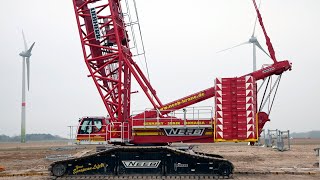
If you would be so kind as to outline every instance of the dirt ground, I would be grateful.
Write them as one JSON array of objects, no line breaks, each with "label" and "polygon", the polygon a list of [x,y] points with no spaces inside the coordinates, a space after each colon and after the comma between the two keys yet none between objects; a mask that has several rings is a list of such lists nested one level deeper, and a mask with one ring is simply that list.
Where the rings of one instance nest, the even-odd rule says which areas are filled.
[{"label": "dirt ground", "polygon": [[[287,151],[281,152],[270,148],[255,146],[249,146],[244,143],[226,143],[204,144],[197,144],[194,150],[203,152],[221,155],[233,163],[235,167],[235,174],[233,175],[233,179],[246,179],[250,180],[257,179],[288,179],[292,180],[309,179],[320,179],[320,170],[313,165],[318,162],[318,157],[316,157],[313,149],[320,146],[320,139],[293,139],[291,142],[291,149]],[[77,153],[90,150],[95,151],[95,146],[68,146],[66,142],[29,142],[25,144],[15,143],[0,143],[0,166],[5,166],[5,171],[0,172],[0,180],[9,179],[32,179],[36,180],[41,179],[47,179],[48,168],[51,162],[48,158],[51,155],[73,155]],[[26,173],[42,173],[42,176],[31,176],[25,177],[21,176],[7,177],[3,177],[4,175],[21,174],[25,174]]]}]

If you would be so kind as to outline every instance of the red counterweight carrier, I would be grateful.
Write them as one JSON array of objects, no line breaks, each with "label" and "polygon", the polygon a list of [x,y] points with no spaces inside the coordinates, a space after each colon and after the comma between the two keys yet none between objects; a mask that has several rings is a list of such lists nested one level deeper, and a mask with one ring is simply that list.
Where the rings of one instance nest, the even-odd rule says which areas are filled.
[{"label": "red counterweight carrier", "polygon": [[256,84],[255,79],[251,76],[243,76],[245,77],[227,78],[216,78],[215,83],[215,122],[214,120],[215,128],[215,141],[230,141],[234,142],[243,141],[257,141],[258,137],[257,116],[256,117],[257,109],[257,95]]}]

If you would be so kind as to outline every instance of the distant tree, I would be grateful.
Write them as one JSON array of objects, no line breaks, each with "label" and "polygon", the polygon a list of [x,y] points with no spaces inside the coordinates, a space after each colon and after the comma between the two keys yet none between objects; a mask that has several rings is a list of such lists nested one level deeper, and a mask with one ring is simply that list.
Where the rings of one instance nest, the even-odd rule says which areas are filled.
[{"label": "distant tree", "polygon": [[[59,136],[55,136],[50,134],[27,134],[26,136],[26,140],[29,141],[57,141],[66,140],[66,139]],[[4,135],[0,135],[0,142],[19,142],[21,138],[19,137],[21,136],[15,136],[11,137]]]},{"label": "distant tree", "polygon": [[0,142],[9,142],[10,141],[10,137],[5,135],[0,135]]},{"label": "distant tree", "polygon": [[320,131],[309,131],[309,132],[293,133],[291,133],[291,137],[296,138],[320,138]]}]

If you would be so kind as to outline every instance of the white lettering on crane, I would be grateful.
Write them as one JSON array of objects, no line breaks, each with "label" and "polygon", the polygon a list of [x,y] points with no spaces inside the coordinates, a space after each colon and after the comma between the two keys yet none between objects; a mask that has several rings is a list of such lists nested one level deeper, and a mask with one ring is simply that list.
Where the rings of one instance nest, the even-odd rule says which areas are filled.
[{"label": "white lettering on crane", "polygon": [[159,165],[161,161],[162,160],[126,160],[122,161],[122,162],[126,169],[127,168],[157,168]]},{"label": "white lettering on crane", "polygon": [[99,40],[101,37],[99,26],[98,20],[95,8],[91,8],[90,11],[90,13],[92,21],[94,32],[96,40]]},{"label": "white lettering on crane", "polygon": [[202,136],[203,132],[204,132],[204,128],[165,128],[164,130],[167,136]]},{"label": "white lettering on crane", "polygon": [[270,67],[270,68],[265,69],[261,72],[264,73],[265,73],[275,70],[275,68],[274,67]]}]

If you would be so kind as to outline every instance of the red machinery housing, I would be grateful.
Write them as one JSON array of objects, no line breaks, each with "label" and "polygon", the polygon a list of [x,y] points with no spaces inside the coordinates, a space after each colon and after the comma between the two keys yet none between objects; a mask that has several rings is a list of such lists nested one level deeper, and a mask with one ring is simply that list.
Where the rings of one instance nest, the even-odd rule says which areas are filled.
[{"label": "red machinery housing", "polygon": [[[277,61],[272,45],[264,27],[261,16],[254,0],[253,1],[258,15],[259,21],[264,33],[270,55],[274,63],[267,67],[240,77],[228,78],[216,78],[214,86],[166,104],[161,102],[155,91],[142,71],[132,58],[132,54],[130,50],[130,42],[126,28],[133,23],[125,22],[125,14],[122,9],[120,0],[73,0],[76,18],[85,62],[89,70],[90,76],[93,80],[102,99],[108,113],[108,117],[82,117],[78,129],[77,139],[80,143],[89,142],[122,144],[126,143],[135,144],[165,144],[175,142],[196,142],[205,143],[221,141],[239,141],[256,142],[264,125],[269,120],[268,113],[260,112],[257,105],[257,81],[264,79],[273,75],[280,75],[284,72],[291,69],[292,64],[288,61]],[[154,108],[131,116],[130,114],[131,86],[132,77],[136,80]],[[192,105],[214,96],[215,111],[211,108],[187,108]],[[209,115],[204,118],[203,114]]]}]

